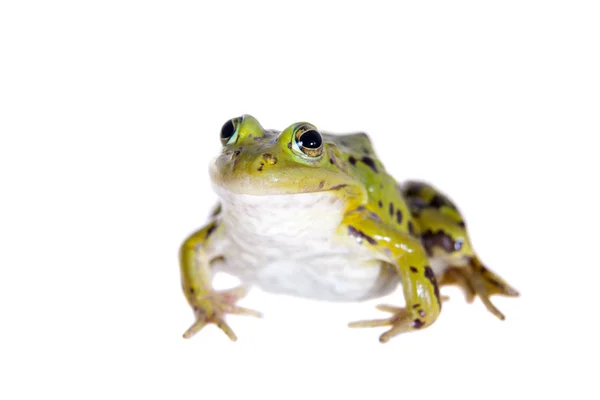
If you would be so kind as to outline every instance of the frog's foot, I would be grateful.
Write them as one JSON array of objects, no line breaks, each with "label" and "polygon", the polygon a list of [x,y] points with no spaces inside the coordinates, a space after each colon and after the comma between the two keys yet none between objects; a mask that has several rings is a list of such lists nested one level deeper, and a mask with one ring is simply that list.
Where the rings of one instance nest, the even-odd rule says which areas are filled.
[{"label": "frog's foot", "polygon": [[379,305],[375,307],[381,311],[388,312],[393,314],[390,318],[352,322],[347,325],[351,328],[356,328],[379,327],[391,326],[391,328],[380,336],[379,341],[382,343],[386,343],[392,338],[400,334],[416,330],[423,328],[426,324],[421,318],[414,318],[413,313],[402,307],[397,307],[389,305]]},{"label": "frog's foot", "polygon": [[196,321],[182,336],[187,339],[192,337],[210,323],[216,324],[232,341],[236,341],[237,337],[231,328],[225,321],[225,314],[246,315],[261,318],[262,314],[256,311],[235,305],[237,301],[246,296],[248,289],[242,285],[238,287],[222,291],[216,291],[197,298],[192,306],[195,314]]},{"label": "frog's foot", "polygon": [[440,286],[454,285],[460,288],[464,292],[466,303],[473,303],[476,296],[476,293],[473,287],[469,282],[462,268],[454,267],[450,267],[445,271],[443,276],[440,281]]},{"label": "frog's foot", "polygon": [[487,268],[480,262],[478,258],[473,257],[467,267],[450,267],[445,273],[441,281],[441,285],[455,285],[459,287],[464,291],[467,302],[472,303],[476,296],[480,298],[488,310],[488,311],[503,321],[506,317],[494,306],[490,299],[491,295],[499,295],[511,297],[519,297],[519,292],[513,288],[501,278]]}]

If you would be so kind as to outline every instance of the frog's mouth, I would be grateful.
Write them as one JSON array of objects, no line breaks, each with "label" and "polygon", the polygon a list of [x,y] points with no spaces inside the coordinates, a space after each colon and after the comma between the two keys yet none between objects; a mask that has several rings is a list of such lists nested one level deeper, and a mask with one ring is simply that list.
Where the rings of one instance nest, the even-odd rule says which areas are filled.
[{"label": "frog's mouth", "polygon": [[346,175],[298,165],[280,165],[276,168],[272,168],[273,165],[264,165],[261,171],[260,163],[257,169],[253,164],[250,169],[248,165],[223,162],[222,158],[217,158],[210,166],[210,176],[214,189],[224,189],[233,193],[259,196],[266,195],[284,195],[306,193],[331,192],[346,197],[358,197],[366,200],[367,192],[362,186],[356,185],[356,181]]}]

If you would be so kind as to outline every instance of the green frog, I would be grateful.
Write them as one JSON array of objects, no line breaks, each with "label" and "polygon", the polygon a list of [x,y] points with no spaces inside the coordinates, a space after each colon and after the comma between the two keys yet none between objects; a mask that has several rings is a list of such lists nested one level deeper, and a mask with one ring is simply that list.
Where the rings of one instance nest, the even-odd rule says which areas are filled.
[{"label": "green frog", "polygon": [[[186,238],[180,249],[180,269],[184,294],[194,313],[195,322],[183,335],[189,339],[208,324],[216,324],[233,341],[237,337],[225,320],[226,314],[260,316],[259,312],[239,306],[238,302],[253,284],[265,291],[331,301],[360,301],[383,296],[401,286],[405,301],[405,307],[381,305],[376,308],[391,315],[385,318],[350,323],[349,327],[388,327],[379,339],[383,343],[402,333],[421,330],[436,322],[444,300],[439,288],[444,285],[456,285],[463,289],[469,302],[479,297],[488,310],[500,319],[505,317],[489,300],[492,295],[518,296],[518,292],[483,264],[474,251],[468,236],[464,218],[455,205],[446,195],[427,183],[414,181],[399,183],[389,174],[375,152],[368,136],[363,133],[339,135],[319,131],[314,125],[305,122],[295,123],[281,131],[264,129],[254,117],[246,115],[228,120],[219,132],[223,150],[210,165],[210,178],[220,201],[206,225]],[[212,288],[212,277],[219,270],[238,277],[243,285],[227,290],[217,291]]]}]

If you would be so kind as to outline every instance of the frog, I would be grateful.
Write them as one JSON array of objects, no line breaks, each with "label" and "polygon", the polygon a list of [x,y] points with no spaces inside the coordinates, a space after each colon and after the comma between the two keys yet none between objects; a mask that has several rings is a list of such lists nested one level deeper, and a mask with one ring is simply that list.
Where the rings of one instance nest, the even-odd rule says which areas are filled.
[{"label": "frog", "polygon": [[[489,299],[495,295],[518,297],[518,291],[485,265],[473,249],[463,215],[448,196],[427,182],[415,180],[400,183],[388,172],[376,153],[368,135],[362,131],[341,134],[324,131],[307,122],[296,122],[281,131],[263,128],[256,118],[247,114],[226,121],[219,132],[223,150],[209,163],[210,183],[219,200],[204,226],[188,235],[179,249],[180,273],[183,293],[193,312],[195,321],[182,337],[189,339],[210,324],[217,325],[233,342],[238,338],[226,320],[227,315],[263,316],[258,311],[240,306],[239,302],[253,286],[269,293],[333,302],[357,302],[380,298],[401,288],[405,303],[402,307],[384,304],[376,306],[388,317],[350,322],[347,326],[354,328],[385,327],[378,340],[384,343],[401,334],[423,330],[436,321],[447,298],[440,294],[440,288],[449,285],[460,287],[470,304],[478,297],[488,310],[502,321],[506,318]],[[214,290],[213,278],[220,271],[239,278],[241,285],[225,290]]]}]

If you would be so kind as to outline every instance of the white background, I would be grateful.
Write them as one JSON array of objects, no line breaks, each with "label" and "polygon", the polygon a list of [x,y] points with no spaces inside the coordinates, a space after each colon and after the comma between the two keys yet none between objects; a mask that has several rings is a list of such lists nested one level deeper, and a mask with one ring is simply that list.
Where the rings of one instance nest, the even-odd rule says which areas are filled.
[{"label": "white background", "polygon": [[[130,399],[313,398],[522,398],[552,394],[562,398],[598,398],[598,235],[598,144],[600,99],[599,14],[594,2],[569,1],[319,2],[164,2],[150,1],[48,2],[4,1],[0,7],[0,398]],[[265,127],[280,129],[304,119],[327,131],[367,131],[387,169],[399,179],[427,179],[451,195],[466,215],[474,245],[486,263],[523,293],[521,299],[495,299],[508,320],[500,323],[478,302],[468,306],[457,289],[443,289],[452,298],[434,327],[381,344],[377,340],[381,330],[349,330],[347,321],[383,316],[372,307],[380,301],[361,304],[330,304],[253,292],[242,304],[264,312],[263,321],[239,316],[228,319],[240,339],[233,344],[213,326],[186,342],[180,335],[194,320],[180,290],[177,251],[182,238],[201,225],[215,200],[207,176],[208,162],[220,151],[219,130],[226,119],[245,113],[255,115]],[[384,301],[403,304],[400,291]]]}]

